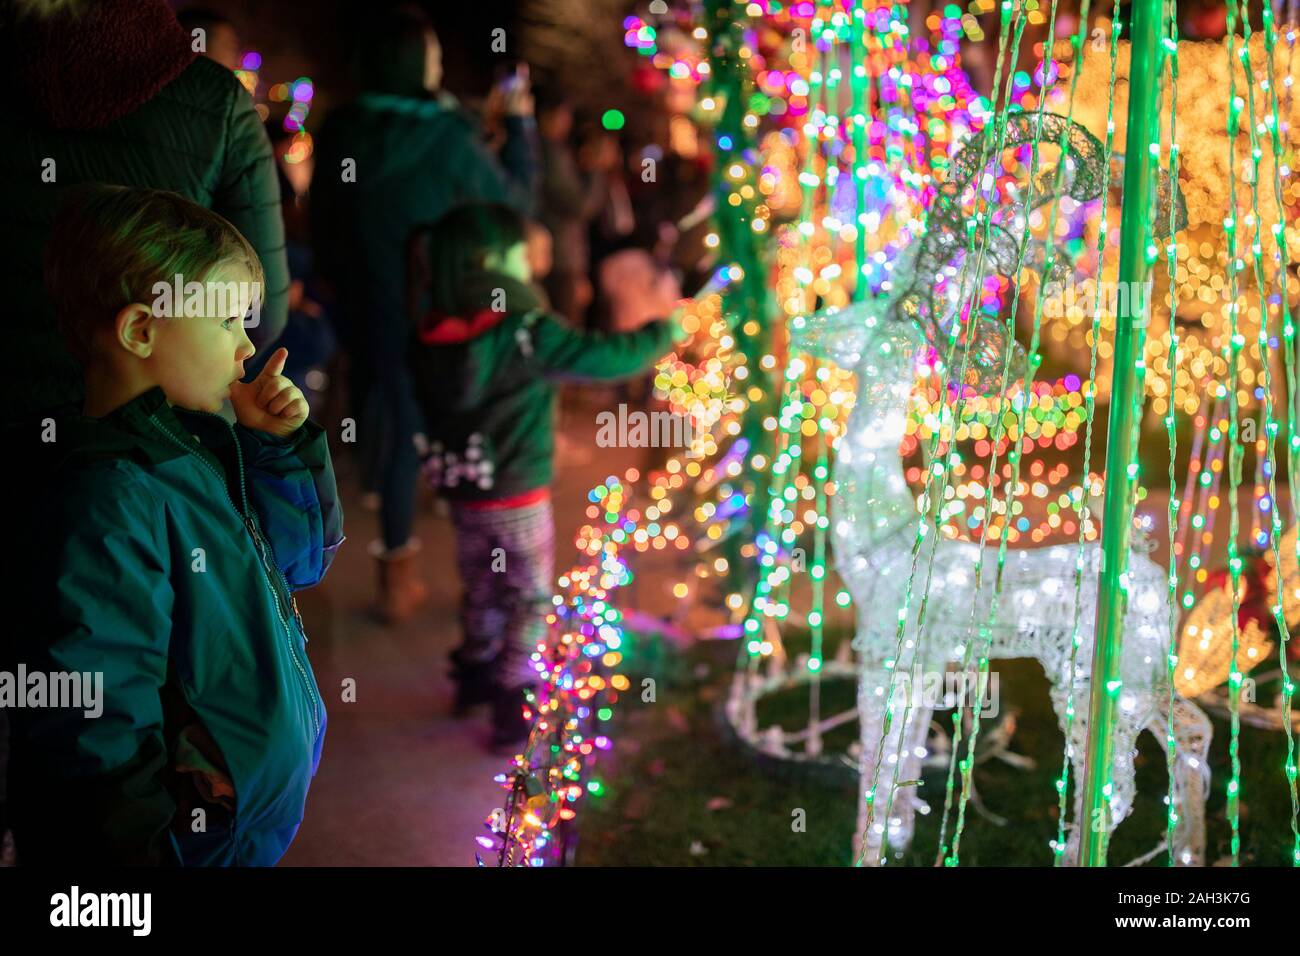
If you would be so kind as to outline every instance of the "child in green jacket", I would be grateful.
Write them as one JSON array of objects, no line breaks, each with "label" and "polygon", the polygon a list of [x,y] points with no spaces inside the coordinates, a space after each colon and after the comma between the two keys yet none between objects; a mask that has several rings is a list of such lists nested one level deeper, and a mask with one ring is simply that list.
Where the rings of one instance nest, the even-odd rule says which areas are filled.
[{"label": "child in green jacket", "polygon": [[478,202],[455,207],[431,226],[415,231],[409,244],[410,303],[416,327],[410,362],[425,425],[420,448],[426,482],[451,502],[463,588],[462,613],[463,643],[453,654],[458,710],[487,698],[493,702],[493,745],[502,748],[514,747],[527,735],[522,716],[522,690],[537,678],[530,657],[544,636],[553,588],[554,531],[549,489],[553,476],[555,406],[559,381],[613,381],[640,373],[686,338],[677,314],[621,334],[583,333],[547,312],[531,284],[523,218],[506,205]]},{"label": "child in green jacket", "polygon": [[[241,381],[254,349],[245,330],[257,317],[262,271],[257,255],[228,221],[172,193],[111,186],[78,187],[64,200],[46,249],[45,278],[64,337],[83,365],[86,394],[83,415],[42,423],[41,541],[34,542],[33,601],[42,617],[20,650],[28,671],[102,675],[100,714],[64,707],[16,710],[10,799],[19,862],[272,865],[281,858],[301,823],[308,786],[319,762],[327,715],[306,654],[306,638],[292,591],[318,583],[342,540],[342,521],[325,434],[307,419],[307,401],[281,373],[288,352],[279,349],[252,383]],[[235,411],[234,426],[218,414],[227,398]]]}]

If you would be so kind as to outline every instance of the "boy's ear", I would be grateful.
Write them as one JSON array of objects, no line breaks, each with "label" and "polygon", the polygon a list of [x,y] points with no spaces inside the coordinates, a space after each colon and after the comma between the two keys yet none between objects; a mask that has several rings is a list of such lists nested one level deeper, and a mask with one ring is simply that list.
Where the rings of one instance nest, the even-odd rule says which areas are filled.
[{"label": "boy's ear", "polygon": [[144,359],[150,357],[157,339],[156,317],[148,306],[140,303],[132,303],[122,308],[115,318],[114,330],[116,343],[138,358]]}]

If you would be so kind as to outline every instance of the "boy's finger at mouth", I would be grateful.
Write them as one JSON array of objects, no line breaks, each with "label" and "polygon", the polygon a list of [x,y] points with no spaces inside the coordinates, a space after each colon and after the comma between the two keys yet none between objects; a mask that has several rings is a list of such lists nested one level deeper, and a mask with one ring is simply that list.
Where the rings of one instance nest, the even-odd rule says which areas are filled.
[{"label": "boy's finger at mouth", "polygon": [[276,375],[269,378],[260,386],[258,394],[261,401],[268,401],[285,388],[289,384],[287,379],[280,375]]}]

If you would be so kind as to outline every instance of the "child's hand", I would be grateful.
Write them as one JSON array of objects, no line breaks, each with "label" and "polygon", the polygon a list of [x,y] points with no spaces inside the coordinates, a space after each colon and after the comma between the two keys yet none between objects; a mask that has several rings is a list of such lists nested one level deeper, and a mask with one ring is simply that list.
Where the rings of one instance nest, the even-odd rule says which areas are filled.
[{"label": "child's hand", "polygon": [[237,382],[231,386],[231,400],[238,422],[245,427],[262,431],[283,438],[296,431],[308,419],[309,407],[300,389],[282,374],[288,354],[287,348],[280,348],[272,356],[258,376],[250,383]]},{"label": "child's hand", "polygon": [[685,307],[678,306],[670,315],[668,319],[671,326],[671,331],[673,342],[679,344],[684,342],[691,337],[692,333],[687,331],[683,325],[683,319],[685,315]]}]

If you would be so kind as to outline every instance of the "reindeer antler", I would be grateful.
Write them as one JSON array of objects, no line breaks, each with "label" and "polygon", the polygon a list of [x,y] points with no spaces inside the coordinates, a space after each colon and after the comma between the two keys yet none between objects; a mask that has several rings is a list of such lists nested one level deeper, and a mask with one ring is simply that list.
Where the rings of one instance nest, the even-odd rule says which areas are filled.
[{"label": "reindeer antler", "polygon": [[[973,140],[955,154],[948,177],[928,214],[924,235],[902,247],[892,269],[888,295],[798,318],[791,324],[791,346],[854,369],[872,341],[872,329],[884,323],[910,324],[920,329],[931,346],[943,351],[963,306],[976,297],[974,268],[957,264],[967,250],[968,217],[962,206],[980,195],[984,176],[1002,155],[986,153],[984,140]],[[1056,237],[1024,239],[1026,218],[1035,210],[1068,197],[1079,203],[1096,199],[1119,172],[1106,166],[1102,144],[1083,126],[1055,113],[1023,112],[1008,116],[1003,151],[1038,140],[1040,145],[1066,144],[1059,162],[1039,168],[1031,184],[990,210],[983,242],[984,274],[999,274],[1013,280],[1024,268],[1040,271],[1044,288],[1063,282],[1071,277],[1071,263],[1065,254],[1054,255],[1051,270],[1045,270],[1048,246]],[[970,315],[958,337],[959,348],[968,349],[965,384],[985,394],[1001,390],[1004,364],[1009,355],[1008,384],[1024,376],[1025,354],[1019,343],[1007,342],[1007,328],[999,321]],[[1156,238],[1168,237],[1170,203],[1174,204],[1175,230],[1186,224],[1186,206],[1181,192],[1162,169],[1157,190]]]},{"label": "reindeer antler", "polygon": [[[1023,196],[1010,189],[1011,198],[989,211],[982,251],[985,273],[1002,275],[1014,280],[1022,267],[1036,262],[1029,249],[1043,243],[1030,237],[1023,249],[1021,243],[1027,218],[1034,210],[1067,195],[1081,203],[1099,196],[1106,180],[1101,144],[1084,127],[1054,113],[1015,113],[1008,116],[1003,151],[1038,139],[1040,143],[1066,143],[1062,158],[1056,166],[1040,169]],[[977,297],[975,269],[963,262],[957,283],[944,281],[958,275],[956,262],[966,254],[968,221],[963,203],[979,200],[992,165],[1001,165],[1001,153],[987,152],[985,139],[971,141],[954,156],[949,180],[941,187],[929,215],[912,285],[902,299],[901,314],[919,324],[932,346],[946,345],[964,304]],[[1019,343],[1008,343],[1002,323],[970,315],[959,337],[962,348],[969,348],[966,383],[985,393],[1000,390],[1004,362],[1009,356],[1008,382],[1023,377],[1025,357]],[[1063,260],[1054,267],[1048,281],[1069,269]]]}]

